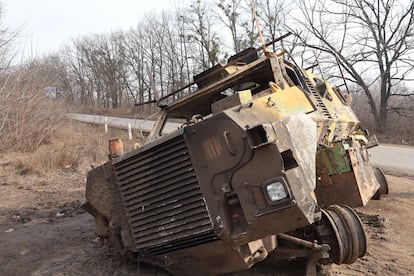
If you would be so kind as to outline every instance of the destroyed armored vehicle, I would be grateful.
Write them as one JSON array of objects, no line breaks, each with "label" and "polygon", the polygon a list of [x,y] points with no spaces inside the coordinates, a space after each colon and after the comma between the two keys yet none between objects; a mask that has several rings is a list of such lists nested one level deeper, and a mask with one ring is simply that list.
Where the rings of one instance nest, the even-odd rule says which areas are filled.
[{"label": "destroyed armored vehicle", "polygon": [[[366,148],[370,145],[365,132],[360,128],[358,119],[350,107],[350,100],[322,78],[267,50],[259,57],[258,50],[252,48],[233,56],[226,65],[218,65],[194,77],[197,90],[177,100],[178,90],[158,100],[162,110],[144,146],[124,154],[119,139],[110,142],[111,161],[88,172],[84,209],[94,216],[96,223],[96,235],[107,239],[123,252],[133,252],[141,262],[150,264],[175,275],[218,275],[246,270],[261,263],[274,264],[274,272],[280,263],[296,258],[307,260],[307,274],[315,273],[316,264],[350,264],[366,253],[366,237],[359,218],[350,206],[362,206],[376,194],[380,186],[375,174],[379,173],[370,166]],[[184,123],[177,126],[177,119],[184,119]]]}]

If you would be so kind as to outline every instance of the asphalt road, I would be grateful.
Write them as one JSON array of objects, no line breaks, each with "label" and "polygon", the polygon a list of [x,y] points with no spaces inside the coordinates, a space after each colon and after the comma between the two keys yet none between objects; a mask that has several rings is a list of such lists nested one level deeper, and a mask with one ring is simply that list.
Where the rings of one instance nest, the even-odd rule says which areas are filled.
[{"label": "asphalt road", "polygon": [[395,172],[400,173],[405,175],[414,176],[414,147],[410,146],[403,145],[382,144],[378,145],[380,146],[369,149],[370,157],[373,164],[389,172]]},{"label": "asphalt road", "polygon": [[[372,164],[381,168],[388,172],[401,174],[410,176],[414,176],[414,147],[410,146],[386,144],[380,144],[379,146],[369,149],[370,156]],[[81,114],[69,113],[68,118],[87,123],[104,125],[106,121],[109,127],[128,129],[128,124],[130,124],[132,129],[138,130],[144,132],[149,132],[155,122],[151,120],[132,119],[115,117],[94,115]],[[165,127],[165,132],[167,133],[176,130],[181,124],[169,123]]]}]

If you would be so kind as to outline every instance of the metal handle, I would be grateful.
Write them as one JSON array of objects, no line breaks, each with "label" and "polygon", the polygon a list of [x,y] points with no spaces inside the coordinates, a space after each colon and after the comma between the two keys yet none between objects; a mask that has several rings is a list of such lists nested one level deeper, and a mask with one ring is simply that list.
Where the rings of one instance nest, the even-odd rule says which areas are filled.
[{"label": "metal handle", "polygon": [[231,155],[235,155],[236,154],[236,150],[234,149],[233,148],[229,140],[229,134],[231,134],[227,131],[224,131],[223,134],[224,139],[228,150]]}]

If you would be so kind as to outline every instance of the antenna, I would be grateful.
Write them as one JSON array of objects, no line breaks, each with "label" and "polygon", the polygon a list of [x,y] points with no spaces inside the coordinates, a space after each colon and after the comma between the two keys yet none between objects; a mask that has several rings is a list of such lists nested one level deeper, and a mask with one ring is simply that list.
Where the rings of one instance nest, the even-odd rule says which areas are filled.
[{"label": "antenna", "polygon": [[268,49],[263,36],[260,26],[256,11],[256,6],[255,8],[254,0],[250,0],[250,3],[253,15],[255,19],[256,26],[259,34],[260,40],[261,38],[262,46],[263,50],[265,53],[270,52]]}]

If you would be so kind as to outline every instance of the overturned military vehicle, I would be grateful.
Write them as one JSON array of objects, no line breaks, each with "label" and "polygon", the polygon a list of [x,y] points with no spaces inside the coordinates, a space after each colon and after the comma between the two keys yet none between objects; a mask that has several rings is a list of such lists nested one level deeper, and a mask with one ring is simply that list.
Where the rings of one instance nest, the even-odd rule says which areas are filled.
[{"label": "overturned military vehicle", "polygon": [[[88,172],[85,209],[95,217],[97,235],[108,239],[121,250],[135,253],[140,261],[162,268],[172,274],[218,275],[246,270],[263,261],[276,264],[294,258],[307,259],[307,273],[313,274],[317,263],[350,264],[366,253],[366,237],[359,218],[350,206],[363,206],[380,190],[375,171],[370,166],[366,149],[369,142],[349,104],[349,99],[341,95],[340,91],[321,78],[274,53],[266,51],[259,57],[257,49],[249,49],[230,58],[226,65],[218,65],[194,77],[198,90],[180,99],[173,101],[179,91],[159,99],[162,111],[144,146],[124,154],[117,140],[111,142],[111,161]],[[185,123],[173,131],[166,131],[168,119],[184,119]]]}]

